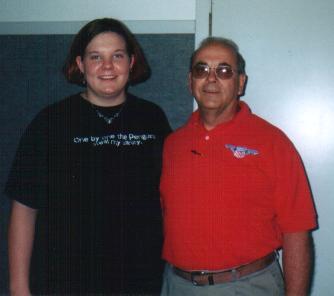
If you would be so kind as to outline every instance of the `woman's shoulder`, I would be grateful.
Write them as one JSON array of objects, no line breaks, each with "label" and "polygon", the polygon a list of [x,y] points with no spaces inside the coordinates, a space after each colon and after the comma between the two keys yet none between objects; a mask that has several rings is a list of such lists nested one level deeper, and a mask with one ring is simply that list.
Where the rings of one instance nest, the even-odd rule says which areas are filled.
[{"label": "woman's shoulder", "polygon": [[79,105],[81,104],[80,95],[78,94],[74,94],[52,103],[46,106],[39,110],[31,122],[30,125],[38,125],[41,123],[45,122],[49,122],[49,123],[54,120],[58,120],[57,121],[61,120],[64,116],[69,116],[66,114],[70,114],[73,110],[77,110]]},{"label": "woman's shoulder", "polygon": [[171,131],[171,128],[166,115],[162,108],[157,104],[153,102],[136,96],[128,93],[128,110],[127,114],[133,119],[131,120],[136,120],[137,124],[140,122],[148,126],[155,128],[164,130],[164,133],[167,134]]},{"label": "woman's shoulder", "polygon": [[139,108],[141,108],[143,110],[152,111],[150,110],[155,111],[159,110],[159,111],[163,112],[161,107],[159,105],[152,101],[138,97],[138,96],[132,94],[128,94],[128,101],[129,105],[134,107],[138,109]]},{"label": "woman's shoulder", "polygon": [[54,111],[64,109],[68,110],[67,109],[72,106],[74,107],[80,105],[84,101],[80,95],[80,93],[76,93],[68,96],[62,99],[51,104],[46,107],[47,110]]},{"label": "woman's shoulder", "polygon": [[62,117],[62,115],[68,114],[72,112],[77,112],[80,107],[80,106],[84,100],[81,99],[80,94],[73,94],[75,95],[70,95],[58,101],[52,103],[48,105],[43,108],[37,113],[36,118],[44,118],[46,117],[50,119],[54,117],[55,118],[59,117],[58,118]]}]

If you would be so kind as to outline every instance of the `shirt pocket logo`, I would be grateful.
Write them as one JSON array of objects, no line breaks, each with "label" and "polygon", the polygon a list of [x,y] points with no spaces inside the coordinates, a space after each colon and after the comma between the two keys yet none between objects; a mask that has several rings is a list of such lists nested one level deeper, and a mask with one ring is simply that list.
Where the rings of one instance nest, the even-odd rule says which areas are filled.
[{"label": "shirt pocket logo", "polygon": [[225,144],[225,148],[229,149],[232,153],[234,157],[239,158],[244,158],[245,156],[252,155],[258,155],[259,153],[257,150],[248,148],[246,147],[233,145],[231,144]]}]

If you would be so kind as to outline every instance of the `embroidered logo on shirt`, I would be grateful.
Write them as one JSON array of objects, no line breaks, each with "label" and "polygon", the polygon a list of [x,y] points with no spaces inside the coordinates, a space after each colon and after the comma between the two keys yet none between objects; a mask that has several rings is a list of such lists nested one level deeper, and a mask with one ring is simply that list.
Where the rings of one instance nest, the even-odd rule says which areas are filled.
[{"label": "embroidered logo on shirt", "polygon": [[233,144],[225,144],[225,147],[228,149],[230,149],[234,156],[234,157],[239,158],[243,158],[247,155],[256,155],[260,153],[258,151],[254,149],[250,149],[246,147],[231,145]]}]

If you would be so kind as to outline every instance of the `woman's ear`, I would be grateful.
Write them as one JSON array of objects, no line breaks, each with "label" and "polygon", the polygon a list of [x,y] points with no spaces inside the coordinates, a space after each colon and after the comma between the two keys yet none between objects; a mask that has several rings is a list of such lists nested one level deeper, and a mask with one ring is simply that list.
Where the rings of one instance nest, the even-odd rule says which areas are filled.
[{"label": "woman's ear", "polygon": [[130,60],[130,72],[131,72],[135,64],[135,56],[133,55],[131,55]]},{"label": "woman's ear", "polygon": [[80,72],[84,73],[84,67],[83,62],[81,56],[77,56],[75,60],[76,60],[76,63],[80,71]]}]

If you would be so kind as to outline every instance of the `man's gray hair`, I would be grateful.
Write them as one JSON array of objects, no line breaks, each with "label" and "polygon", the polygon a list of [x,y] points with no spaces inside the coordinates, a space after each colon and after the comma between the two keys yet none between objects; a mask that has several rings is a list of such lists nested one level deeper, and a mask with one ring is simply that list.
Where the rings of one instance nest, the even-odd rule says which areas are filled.
[{"label": "man's gray hair", "polygon": [[228,48],[231,49],[236,56],[237,62],[237,68],[238,74],[246,74],[245,70],[245,66],[246,64],[244,59],[241,54],[240,54],[238,45],[233,41],[233,40],[221,37],[207,37],[200,43],[199,47],[195,50],[191,56],[190,63],[190,72],[192,68],[194,60],[198,52],[204,48],[208,46],[213,44],[217,44]]}]

